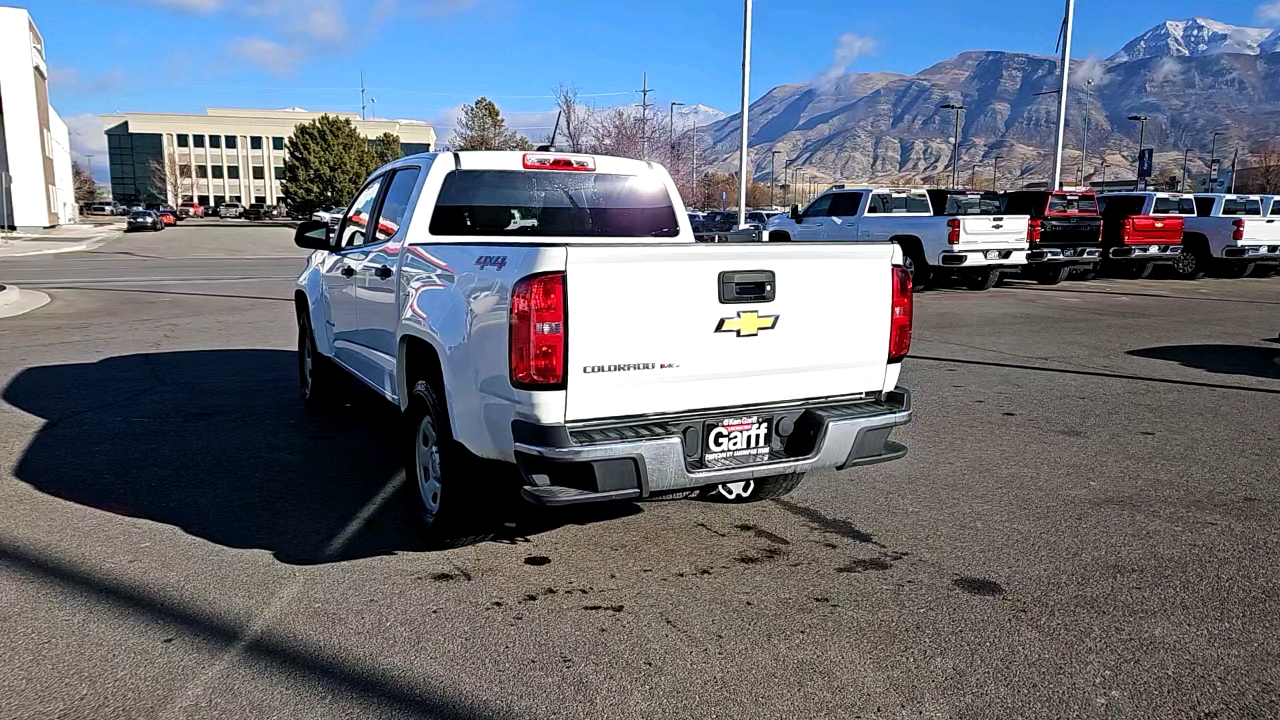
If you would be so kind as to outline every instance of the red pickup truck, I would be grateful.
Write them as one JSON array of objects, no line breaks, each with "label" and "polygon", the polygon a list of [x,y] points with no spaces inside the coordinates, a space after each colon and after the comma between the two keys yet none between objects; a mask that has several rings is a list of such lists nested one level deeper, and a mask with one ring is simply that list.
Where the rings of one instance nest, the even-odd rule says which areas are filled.
[{"label": "red pickup truck", "polygon": [[1146,278],[1158,263],[1176,265],[1181,258],[1184,217],[1196,216],[1193,196],[1174,193],[1145,192],[1108,193],[1099,197],[1100,212],[1103,218],[1103,272],[1129,278]]}]

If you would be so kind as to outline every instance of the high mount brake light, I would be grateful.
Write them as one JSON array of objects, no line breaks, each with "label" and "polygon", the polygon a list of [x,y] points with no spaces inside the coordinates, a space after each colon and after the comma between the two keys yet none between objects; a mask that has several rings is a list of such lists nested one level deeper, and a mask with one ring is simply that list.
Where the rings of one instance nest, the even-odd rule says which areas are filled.
[{"label": "high mount brake light", "polygon": [[591,157],[554,155],[546,154],[528,153],[523,155],[523,168],[528,169],[574,171],[596,171],[595,159]]},{"label": "high mount brake light", "polygon": [[905,267],[893,266],[891,280],[892,288],[891,317],[891,330],[888,362],[901,361],[909,352],[911,343],[913,314],[913,300],[912,277]]},{"label": "high mount brake light", "polygon": [[509,351],[510,375],[513,386],[537,389],[551,389],[563,385],[565,374],[567,325],[566,320],[565,273],[549,273],[526,277],[518,281],[513,288],[511,304]]}]

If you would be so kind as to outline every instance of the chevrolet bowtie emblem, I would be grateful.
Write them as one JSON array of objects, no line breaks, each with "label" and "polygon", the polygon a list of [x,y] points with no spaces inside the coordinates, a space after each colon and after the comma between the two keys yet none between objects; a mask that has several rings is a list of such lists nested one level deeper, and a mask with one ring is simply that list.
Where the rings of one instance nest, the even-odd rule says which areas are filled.
[{"label": "chevrolet bowtie emblem", "polygon": [[760,331],[773,329],[776,325],[779,316],[775,315],[769,316],[761,316],[755,311],[739,311],[736,317],[720,319],[714,332],[736,332],[737,337],[750,337],[757,336]]}]

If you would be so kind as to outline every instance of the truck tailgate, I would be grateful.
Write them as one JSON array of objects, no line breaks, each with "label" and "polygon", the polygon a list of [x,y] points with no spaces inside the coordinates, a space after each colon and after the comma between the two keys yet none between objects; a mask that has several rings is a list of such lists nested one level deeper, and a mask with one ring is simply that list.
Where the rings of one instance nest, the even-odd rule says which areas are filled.
[{"label": "truck tailgate", "polygon": [[[886,370],[890,329],[892,245],[868,243],[822,244],[763,243],[647,246],[568,246],[566,281],[568,358],[566,420],[571,421],[670,413],[838,396],[882,389]],[[733,280],[739,280],[739,291],[772,291],[772,301],[734,302]],[[760,272],[773,273],[772,283],[762,283]]]},{"label": "truck tailgate", "polygon": [[1066,246],[1099,244],[1102,220],[1099,216],[1079,215],[1060,215],[1046,217],[1042,222],[1040,245],[1052,246]]},{"label": "truck tailgate", "polygon": [[1245,224],[1243,236],[1245,244],[1280,244],[1280,218],[1253,218],[1244,220]]},{"label": "truck tailgate", "polygon": [[1027,235],[1030,216],[964,216],[959,218],[961,222],[960,242],[957,249],[971,249],[975,247],[988,248],[1025,248],[1027,244]]}]

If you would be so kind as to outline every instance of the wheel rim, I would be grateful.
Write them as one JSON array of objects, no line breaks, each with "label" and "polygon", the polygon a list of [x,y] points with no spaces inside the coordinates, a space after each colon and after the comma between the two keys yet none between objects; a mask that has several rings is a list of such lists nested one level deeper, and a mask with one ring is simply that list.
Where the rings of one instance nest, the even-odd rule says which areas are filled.
[{"label": "wheel rim", "polygon": [[750,496],[754,490],[754,480],[746,480],[737,482],[725,483],[720,484],[717,488],[717,492],[727,500],[744,499]]},{"label": "wheel rim", "polygon": [[431,416],[423,417],[418,429],[415,444],[418,487],[423,506],[428,515],[436,514],[439,508],[441,487],[438,439]]},{"label": "wheel rim", "polygon": [[1185,275],[1191,274],[1195,271],[1197,264],[1197,259],[1193,254],[1187,253],[1180,253],[1172,262],[1174,270],[1180,274]]},{"label": "wheel rim", "polygon": [[300,384],[304,397],[309,397],[312,386],[312,377],[314,361],[313,346],[308,329],[303,324],[300,328]]},{"label": "wheel rim", "polygon": [[915,265],[913,260],[910,255],[904,255],[903,260],[903,267],[914,280],[915,274]]}]

